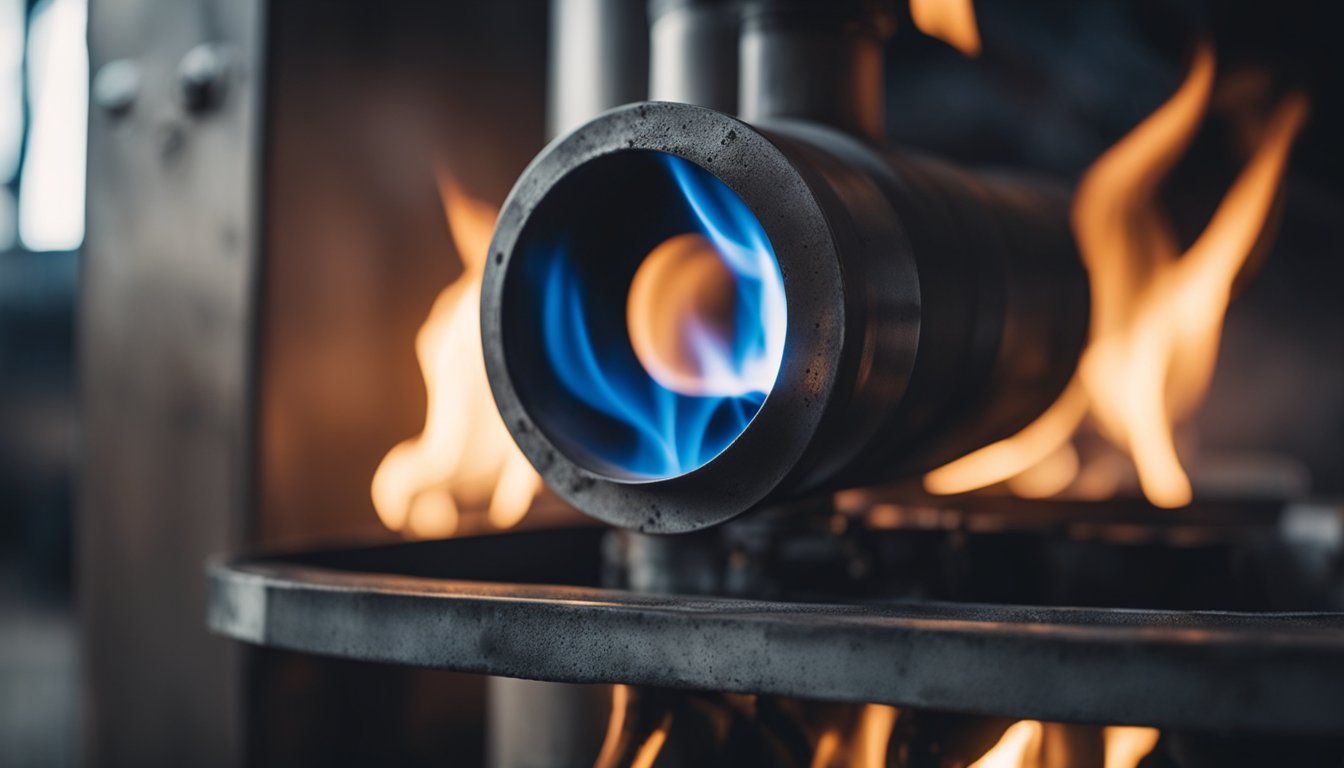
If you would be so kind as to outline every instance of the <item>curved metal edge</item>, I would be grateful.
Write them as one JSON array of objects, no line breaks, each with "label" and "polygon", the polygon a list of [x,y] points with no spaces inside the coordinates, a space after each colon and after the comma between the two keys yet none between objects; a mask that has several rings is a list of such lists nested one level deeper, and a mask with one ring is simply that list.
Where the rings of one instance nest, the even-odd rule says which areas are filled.
[{"label": "curved metal edge", "polygon": [[[643,102],[612,109],[545,148],[522,173],[501,209],[482,282],[481,323],[486,369],[497,407],[515,442],[558,495],[591,516],[618,526],[654,533],[686,533],[725,521],[752,509],[788,483],[830,406],[845,347],[844,278],[828,218],[793,162],[770,138],[734,117],[688,104]],[[785,356],[776,383],[750,425],[715,458],[688,473],[657,479],[633,481],[609,477],[572,460],[533,418],[514,384],[506,342],[505,297],[516,272],[515,250],[534,212],[565,176],[593,160],[632,151],[654,151],[675,155],[707,171],[732,189],[755,215],[773,246],[784,280],[788,312]]]},{"label": "curved metal edge", "polygon": [[645,595],[614,590],[432,579],[340,571],[262,558],[211,562],[208,623],[213,631],[248,643],[345,658],[559,682],[636,684],[807,697],[1053,720],[1213,730],[1233,729],[1309,733],[1344,733],[1344,615],[1190,613],[917,603],[881,606],[819,605]]}]

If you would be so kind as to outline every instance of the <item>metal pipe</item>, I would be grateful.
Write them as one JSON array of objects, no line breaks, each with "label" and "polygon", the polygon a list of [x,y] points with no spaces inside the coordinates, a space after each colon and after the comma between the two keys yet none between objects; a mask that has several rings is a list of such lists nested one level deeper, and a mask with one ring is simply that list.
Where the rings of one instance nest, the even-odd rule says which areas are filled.
[{"label": "metal pipe", "polygon": [[738,105],[738,60],[740,12],[734,0],[650,0],[648,7],[650,20],[650,69],[649,100],[695,104],[729,113],[735,112]]},{"label": "metal pipe", "polygon": [[755,0],[744,7],[740,48],[739,116],[753,124],[775,118],[798,118],[829,125],[872,139],[881,139],[884,129],[883,76],[883,44],[894,28],[894,14],[886,3],[863,0]]},{"label": "metal pipe", "polygon": [[[645,98],[648,89],[649,29],[644,4],[633,0],[550,0],[548,84],[546,122],[548,138],[565,134],[610,108]],[[604,685],[578,685],[490,676],[487,683],[488,723],[487,760],[491,768],[538,768],[542,766],[589,766],[597,756],[610,707],[611,687]]]},{"label": "metal pipe", "polygon": [[[724,114],[689,105],[653,103],[611,111],[546,150],[520,179],[500,215],[483,284],[482,323],[487,369],[500,412],[519,445],[555,491],[585,511],[610,522],[654,533],[701,529],[759,505],[908,476],[1016,431],[1049,406],[1070,378],[1085,340],[1089,310],[1086,278],[1069,234],[1066,190],[1035,180],[974,175],[924,157],[885,151],[840,130],[795,120],[758,129]],[[634,273],[655,246],[704,223],[686,215],[688,188],[666,170],[675,165],[724,186],[762,230],[782,278],[786,315],[783,360],[764,400],[721,450],[688,466],[651,471],[622,454],[655,429],[647,445],[679,454],[690,428],[715,423],[681,419],[707,401],[669,398],[629,354],[625,308]],[[574,293],[557,299],[556,265],[573,267]],[[596,336],[568,339],[566,322]]]},{"label": "metal pipe", "polygon": [[644,99],[648,91],[648,66],[649,32],[644,4],[633,0],[551,0],[548,79],[547,132],[552,137],[567,133],[603,111],[619,105]]}]

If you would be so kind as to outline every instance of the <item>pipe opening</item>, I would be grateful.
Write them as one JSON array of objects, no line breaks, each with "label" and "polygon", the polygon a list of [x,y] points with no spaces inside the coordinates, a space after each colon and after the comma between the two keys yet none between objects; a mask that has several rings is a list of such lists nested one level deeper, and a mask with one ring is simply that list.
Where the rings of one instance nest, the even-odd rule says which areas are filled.
[{"label": "pipe opening", "polygon": [[783,281],[774,250],[757,217],[731,189],[713,174],[678,156],[651,150],[627,150],[596,159],[568,174],[539,202],[517,242],[505,290],[503,341],[507,363],[523,406],[546,436],[576,464],[617,480],[657,480],[688,473],[711,461],[747,428],[773,387],[783,358],[787,314]]}]

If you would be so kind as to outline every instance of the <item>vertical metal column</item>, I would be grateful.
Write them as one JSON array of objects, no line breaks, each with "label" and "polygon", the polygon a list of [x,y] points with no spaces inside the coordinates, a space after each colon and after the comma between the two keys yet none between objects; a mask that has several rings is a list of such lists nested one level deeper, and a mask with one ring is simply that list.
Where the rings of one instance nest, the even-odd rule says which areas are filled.
[{"label": "vertical metal column", "polygon": [[741,11],[734,0],[652,0],[649,4],[650,26],[650,65],[649,100],[670,101],[700,105],[732,114],[736,112],[738,103],[738,54]]},{"label": "vertical metal column", "polygon": [[547,134],[552,137],[567,133],[603,111],[619,105],[644,99],[647,95],[648,75],[649,30],[644,4],[639,0],[551,0],[547,119]]},{"label": "vertical metal column", "polygon": [[78,342],[83,414],[83,451],[78,503],[78,587],[83,648],[82,726],[79,738],[86,765],[226,765],[240,764],[238,646],[206,633],[203,561],[209,554],[239,546],[247,536],[250,489],[251,394],[257,230],[258,138],[263,6],[262,0],[102,0],[90,9],[89,40],[93,81],[89,134],[87,239],[83,252]]},{"label": "vertical metal column", "polygon": [[740,53],[739,115],[750,123],[777,117],[805,119],[838,127],[872,139],[880,139],[884,131],[883,81],[884,77],[883,44],[894,28],[894,15],[884,2],[855,0],[753,0],[745,6]]},{"label": "vertical metal column", "polygon": [[[638,0],[551,0],[547,113],[548,138],[568,132],[609,108],[646,98],[648,92],[649,30],[644,4]],[[490,678],[487,691],[488,707],[487,762],[495,768],[587,768],[597,756],[605,730],[611,702],[610,686],[551,683],[508,678]]]}]

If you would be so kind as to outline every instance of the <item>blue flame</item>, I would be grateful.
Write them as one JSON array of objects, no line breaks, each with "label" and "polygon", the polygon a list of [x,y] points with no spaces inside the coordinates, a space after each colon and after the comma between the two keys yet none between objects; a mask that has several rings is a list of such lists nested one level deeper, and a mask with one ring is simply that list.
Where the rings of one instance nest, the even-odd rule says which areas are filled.
[{"label": "blue flame", "polygon": [[660,158],[673,176],[702,234],[713,243],[736,282],[736,332],[716,354],[724,363],[713,375],[730,379],[729,383],[714,390],[731,394],[689,395],[673,391],[655,381],[635,358],[624,334],[594,334],[587,316],[583,282],[566,246],[553,246],[543,260],[545,267],[542,307],[544,346],[551,367],[567,393],[620,426],[607,444],[584,446],[601,460],[637,477],[668,477],[694,470],[717,456],[747,427],[772,387],[782,359],[785,328],[783,280],[769,240],[752,211],[722,181],[683,159],[668,154]]}]

